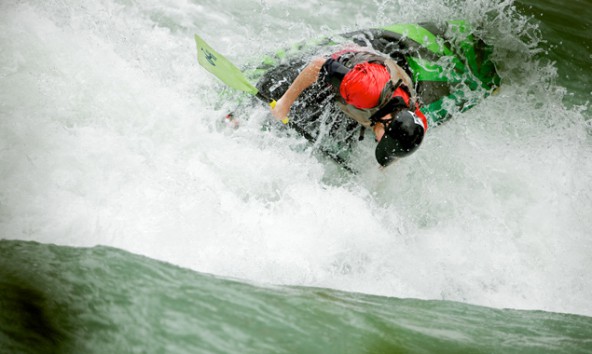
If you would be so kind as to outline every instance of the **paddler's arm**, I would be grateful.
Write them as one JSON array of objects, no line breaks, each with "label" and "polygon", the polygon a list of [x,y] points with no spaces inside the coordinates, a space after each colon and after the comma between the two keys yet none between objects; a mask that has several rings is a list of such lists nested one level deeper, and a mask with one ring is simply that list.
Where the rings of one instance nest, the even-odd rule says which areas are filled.
[{"label": "paddler's arm", "polygon": [[317,81],[321,69],[323,65],[328,59],[320,57],[312,60],[300,73],[281,98],[277,102],[275,106],[271,111],[273,116],[278,120],[282,120],[287,117],[292,105],[301,93]]}]

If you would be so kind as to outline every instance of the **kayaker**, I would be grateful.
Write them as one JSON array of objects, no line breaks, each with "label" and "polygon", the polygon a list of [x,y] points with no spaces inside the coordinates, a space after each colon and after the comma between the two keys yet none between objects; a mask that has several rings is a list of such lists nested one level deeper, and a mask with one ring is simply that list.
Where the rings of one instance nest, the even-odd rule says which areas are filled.
[{"label": "kayaker", "polygon": [[358,122],[365,128],[372,128],[377,142],[375,157],[380,165],[387,166],[398,159],[409,155],[418,149],[428,128],[427,118],[420,110],[413,87],[413,83],[408,74],[390,58],[379,53],[368,51],[368,48],[350,48],[334,53],[330,56],[314,58],[299,74],[271,111],[279,121],[287,117],[292,105],[303,91],[318,81],[331,86],[335,94],[335,103],[345,114]]}]

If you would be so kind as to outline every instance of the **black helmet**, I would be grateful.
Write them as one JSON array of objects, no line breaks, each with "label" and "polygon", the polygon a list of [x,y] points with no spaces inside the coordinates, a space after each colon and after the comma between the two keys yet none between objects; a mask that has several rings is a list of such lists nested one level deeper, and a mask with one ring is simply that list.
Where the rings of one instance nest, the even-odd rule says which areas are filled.
[{"label": "black helmet", "polygon": [[425,131],[424,127],[419,118],[412,112],[404,108],[394,115],[393,119],[385,122],[385,133],[376,147],[375,152],[375,157],[379,164],[386,167],[397,159],[411,154],[418,148],[422,141]]}]

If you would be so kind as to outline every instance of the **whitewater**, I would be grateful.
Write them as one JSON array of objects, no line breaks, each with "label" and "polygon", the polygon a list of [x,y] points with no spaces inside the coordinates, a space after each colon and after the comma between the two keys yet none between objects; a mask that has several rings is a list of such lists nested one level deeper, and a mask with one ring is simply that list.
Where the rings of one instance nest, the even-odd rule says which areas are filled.
[{"label": "whitewater", "polygon": [[[324,1],[320,8],[315,1],[146,1],[3,1],[0,9],[0,237],[79,247],[108,245],[198,271],[258,284],[301,285],[404,298],[449,300],[500,308],[536,309],[592,316],[592,238],[592,144],[587,103],[566,104],[563,99],[570,94],[559,82],[555,63],[545,60],[536,24],[516,12],[512,2],[390,1]],[[496,48],[495,57],[502,80],[501,91],[443,126],[430,130],[419,152],[384,171],[362,157],[354,162],[362,172],[353,176],[304,146],[304,139],[260,128],[271,117],[266,107],[256,105],[240,113],[242,121],[237,131],[218,124],[238,103],[224,99],[223,85],[197,64],[193,34],[198,33],[239,67],[279,48],[316,36],[397,23],[445,20],[462,17],[479,25],[478,33]]]}]

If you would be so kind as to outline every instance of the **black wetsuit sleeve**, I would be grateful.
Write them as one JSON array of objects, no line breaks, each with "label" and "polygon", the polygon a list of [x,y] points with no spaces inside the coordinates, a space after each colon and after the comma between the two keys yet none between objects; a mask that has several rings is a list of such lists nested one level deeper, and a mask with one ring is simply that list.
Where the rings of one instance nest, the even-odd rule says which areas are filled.
[{"label": "black wetsuit sleeve", "polygon": [[321,69],[320,76],[321,80],[330,85],[338,92],[341,82],[350,69],[345,66],[338,61],[330,57],[323,65]]}]

